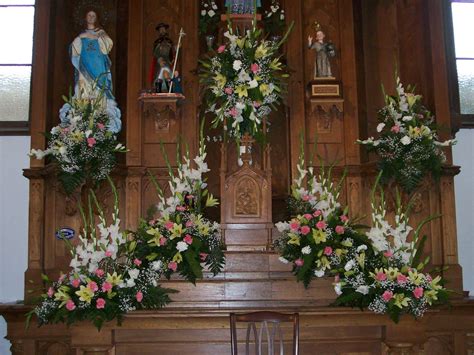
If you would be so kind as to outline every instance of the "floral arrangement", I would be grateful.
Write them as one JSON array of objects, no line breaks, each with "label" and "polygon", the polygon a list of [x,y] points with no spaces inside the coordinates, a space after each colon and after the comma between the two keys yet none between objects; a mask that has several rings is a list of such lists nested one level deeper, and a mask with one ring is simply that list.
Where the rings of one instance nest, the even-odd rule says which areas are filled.
[{"label": "floral arrangement", "polygon": [[201,138],[199,153],[194,159],[196,167],[192,169],[188,151],[184,158],[184,162],[178,162],[177,174],[175,175],[167,160],[169,168],[171,197],[165,198],[162,190],[152,176],[160,197],[160,201],[157,207],[158,217],[142,221],[136,234],[137,246],[137,254],[149,263],[159,263],[164,266],[163,273],[168,279],[175,271],[192,283],[203,277],[203,270],[206,265],[215,276],[222,270],[225,259],[221,242],[220,225],[205,218],[202,214],[203,208],[216,206],[218,202],[208,191],[203,175],[209,171],[206,161],[205,140]]},{"label": "floral arrangement", "polygon": [[[446,302],[448,298],[448,291],[442,286],[442,280],[440,276],[433,278],[429,273],[422,273],[430,258],[420,261],[426,237],[419,238],[421,228],[434,217],[428,218],[421,222],[414,232],[412,240],[408,238],[413,229],[409,226],[408,209],[404,212],[398,197],[394,226],[387,220],[385,203],[382,189],[379,203],[375,198],[376,183],[372,195],[372,226],[366,234],[370,241],[369,246],[348,249],[344,266],[336,280],[335,290],[338,295],[335,304],[355,307],[366,308],[376,313],[388,314],[393,321],[397,322],[402,314],[410,314],[417,318],[422,317],[429,306]],[[372,249],[373,253],[369,257],[363,254]]]},{"label": "floral arrangement", "polygon": [[433,115],[422,105],[422,96],[414,94],[413,88],[409,87],[405,90],[399,78],[397,78],[397,94],[393,96],[385,95],[386,106],[380,110],[378,114],[380,122],[377,127],[377,131],[380,135],[378,139],[371,137],[358,143],[366,145],[370,151],[375,151],[380,158],[379,167],[383,172],[381,181],[386,182],[395,179],[407,193],[411,193],[420,183],[424,176],[429,172],[435,177],[440,176],[442,164],[445,160],[445,156],[440,147],[456,144],[454,140],[438,141],[437,128]]},{"label": "floral arrangement", "polygon": [[[168,294],[176,291],[162,288],[157,284],[162,272],[162,266],[159,262],[151,263],[145,263],[134,255],[136,243],[127,241],[127,237],[120,229],[120,220],[118,216],[118,199],[116,189],[111,182],[115,198],[115,204],[112,216],[112,222],[108,227],[104,215],[92,190],[89,199],[89,218],[83,213],[85,227],[80,237],[80,244],[74,247],[65,239],[71,249],[72,259],[70,263],[71,270],[66,274],[61,275],[57,281],[51,283],[45,275],[44,280],[50,285],[40,302],[28,315],[28,322],[33,315],[37,316],[40,325],[52,323],[63,322],[70,324],[77,321],[90,320],[99,330],[104,322],[116,319],[120,323],[125,313],[137,309],[159,309],[171,301]],[[93,206],[92,200],[99,213],[99,225],[94,225]]]},{"label": "floral arrangement", "polygon": [[29,155],[41,160],[50,155],[57,163],[60,170],[58,177],[62,184],[66,193],[70,194],[84,183],[91,183],[95,184],[105,179],[116,166],[116,152],[123,153],[127,151],[123,145],[117,142],[117,134],[108,129],[109,119],[105,102],[101,97],[95,99],[75,97],[67,98],[62,114],[62,123],[52,128],[51,132],[47,134],[48,140],[48,146],[46,150],[32,149]]},{"label": "floral arrangement", "polygon": [[284,89],[284,79],[288,77],[278,49],[288,36],[291,27],[279,43],[264,39],[262,31],[254,27],[243,35],[234,34],[230,26],[228,30],[224,35],[227,40],[226,44],[219,46],[216,52],[212,52],[206,59],[200,61],[201,65],[200,75],[202,83],[206,91],[206,99],[209,107],[208,111],[216,115],[212,126],[222,125],[227,134],[238,140],[246,133],[258,138],[262,133],[264,120],[281,100]]},{"label": "floral arrangement", "polygon": [[218,24],[220,20],[218,10],[218,6],[214,0],[202,0],[201,3],[201,8],[199,24],[199,34],[202,35],[213,33],[216,31]]},{"label": "floral arrangement", "polygon": [[263,17],[264,24],[266,32],[276,35],[280,34],[283,32],[286,25],[285,18],[285,12],[278,0],[272,0],[269,10],[266,10]]}]

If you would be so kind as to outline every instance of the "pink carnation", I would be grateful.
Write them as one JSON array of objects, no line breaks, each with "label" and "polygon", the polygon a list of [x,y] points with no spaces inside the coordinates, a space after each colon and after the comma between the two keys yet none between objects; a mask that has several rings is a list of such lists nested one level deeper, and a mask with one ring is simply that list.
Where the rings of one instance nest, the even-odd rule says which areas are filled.
[{"label": "pink carnation", "polygon": [[143,293],[140,291],[137,292],[135,297],[136,297],[137,302],[141,303],[143,299]]},{"label": "pink carnation", "polygon": [[233,117],[235,118],[238,114],[238,112],[236,108],[234,107],[230,109],[229,114]]},{"label": "pink carnation", "polygon": [[194,225],[193,221],[189,220],[188,220],[185,225],[188,229],[189,228],[193,226]]},{"label": "pink carnation", "polygon": [[407,278],[406,276],[402,274],[398,274],[397,277],[397,283],[399,284],[403,284],[407,282]]},{"label": "pink carnation", "polygon": [[414,297],[418,299],[422,297],[424,293],[424,291],[422,287],[416,287],[413,291],[413,293]]},{"label": "pink carnation", "polygon": [[167,240],[166,238],[162,237],[159,239],[160,246],[162,246],[166,244]]},{"label": "pink carnation", "polygon": [[105,127],[106,126],[102,123],[97,123],[97,128],[98,126],[99,130],[103,130]]},{"label": "pink carnation", "polygon": [[228,95],[232,95],[233,91],[234,90],[230,87],[226,87],[224,90],[224,92]]},{"label": "pink carnation", "polygon": [[259,72],[260,70],[260,66],[258,64],[254,63],[252,65],[251,63],[250,70],[253,71],[251,72],[255,74]]},{"label": "pink carnation", "polygon": [[393,256],[393,252],[391,251],[386,251],[382,254],[387,258],[391,258]]},{"label": "pink carnation", "polygon": [[217,52],[219,53],[223,53],[225,51],[226,47],[225,45],[222,45],[218,47]]},{"label": "pink carnation", "polygon": [[193,241],[193,239],[191,235],[187,234],[186,235],[183,239],[183,241],[189,245],[191,245]]},{"label": "pink carnation", "polygon": [[177,205],[176,210],[180,212],[184,212],[186,209],[186,207],[184,206],[178,206]]},{"label": "pink carnation", "polygon": [[295,260],[295,265],[300,267],[303,266],[304,262],[304,260],[300,258]]},{"label": "pink carnation", "polygon": [[301,228],[301,232],[303,235],[307,235],[309,232],[310,234],[311,228],[308,226],[302,226]]},{"label": "pink carnation", "polygon": [[105,307],[106,301],[102,298],[98,298],[96,302],[96,308],[99,309],[104,309]]},{"label": "pink carnation", "polygon": [[172,221],[167,221],[165,224],[165,228],[169,230],[171,230],[173,228],[174,224]]},{"label": "pink carnation", "polygon": [[290,224],[290,229],[293,231],[297,231],[299,229],[300,225],[301,224],[297,221],[292,221]]},{"label": "pink carnation", "polygon": [[317,217],[321,215],[322,213],[322,211],[320,210],[316,210],[313,214],[314,217]]},{"label": "pink carnation", "polygon": [[304,214],[303,217],[308,220],[308,221],[312,219],[314,217],[310,214]]},{"label": "pink carnation", "polygon": [[78,288],[80,286],[81,282],[81,280],[79,279],[73,279],[71,283],[71,284],[74,288]]},{"label": "pink carnation", "polygon": [[400,125],[395,125],[391,127],[391,131],[394,133],[399,133],[400,131]]},{"label": "pink carnation", "polygon": [[55,293],[53,288],[51,287],[50,286],[47,292],[48,297],[52,298],[54,294]]},{"label": "pink carnation", "polygon": [[90,281],[87,285],[88,288],[94,292],[98,291],[99,288],[98,287],[97,283],[93,281]]},{"label": "pink carnation", "polygon": [[200,259],[203,263],[205,261],[208,255],[209,254],[201,252],[200,255]]},{"label": "pink carnation", "polygon": [[106,257],[111,257],[112,256],[112,252],[110,251],[106,251],[105,254]]},{"label": "pink carnation", "polygon": [[385,281],[387,279],[387,275],[386,274],[382,272],[378,272],[376,275],[376,277],[375,277],[377,281]]},{"label": "pink carnation", "polygon": [[303,201],[309,201],[310,200],[310,196],[309,195],[305,195],[302,197]]},{"label": "pink carnation", "polygon": [[134,263],[136,266],[140,266],[142,263],[142,261],[136,258],[134,259]]},{"label": "pink carnation", "polygon": [[327,225],[326,224],[324,221],[319,221],[316,225],[317,228],[321,230],[325,229]]},{"label": "pink carnation", "polygon": [[340,220],[344,223],[348,222],[349,219],[348,216],[344,215],[341,215],[340,218]]},{"label": "pink carnation", "polygon": [[324,250],[324,254],[327,256],[331,255],[333,251],[332,247],[328,246],[326,246]]},{"label": "pink carnation", "polygon": [[177,270],[178,265],[177,263],[172,261],[173,262],[171,262],[168,264],[168,268],[174,272]]},{"label": "pink carnation", "polygon": [[104,270],[100,269],[97,269],[95,272],[96,276],[98,276],[100,278],[105,274]]},{"label": "pink carnation", "polygon": [[88,137],[90,138],[87,138],[87,143],[89,147],[93,147],[96,143],[96,139],[92,137]]},{"label": "pink carnation", "polygon": [[345,230],[343,226],[338,225],[335,229],[336,233],[342,235],[340,234],[344,234]]},{"label": "pink carnation", "polygon": [[107,282],[104,282],[102,286],[102,290],[103,292],[107,292],[113,289],[111,288],[113,287],[111,283]]},{"label": "pink carnation", "polygon": [[70,311],[73,311],[76,307],[75,303],[74,303],[71,299],[66,302],[66,309]]},{"label": "pink carnation", "polygon": [[382,297],[386,303],[387,302],[390,301],[393,297],[393,292],[388,290],[387,290],[383,293]]}]

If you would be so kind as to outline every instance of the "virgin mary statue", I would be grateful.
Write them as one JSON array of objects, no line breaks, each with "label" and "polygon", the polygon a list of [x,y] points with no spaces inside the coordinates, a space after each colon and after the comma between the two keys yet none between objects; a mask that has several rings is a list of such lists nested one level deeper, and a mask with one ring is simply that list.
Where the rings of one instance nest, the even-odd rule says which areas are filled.
[{"label": "virgin mary statue", "polygon": [[[72,63],[75,69],[75,85],[74,96],[78,97],[94,99],[102,95],[109,119],[108,129],[112,132],[116,133],[121,130],[121,113],[118,107],[113,94],[112,77],[110,69],[111,65],[111,61],[108,55],[113,47],[113,42],[104,30],[98,26],[98,19],[96,11],[89,11],[86,16],[86,29],[76,37],[70,47],[70,54]],[[67,108],[63,107],[60,112],[61,122],[67,120]]]}]

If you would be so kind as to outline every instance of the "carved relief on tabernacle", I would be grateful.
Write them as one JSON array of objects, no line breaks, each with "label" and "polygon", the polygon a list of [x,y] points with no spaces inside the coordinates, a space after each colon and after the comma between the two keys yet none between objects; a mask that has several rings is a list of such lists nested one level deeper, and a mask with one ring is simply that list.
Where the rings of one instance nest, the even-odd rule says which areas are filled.
[{"label": "carved relief on tabernacle", "polygon": [[234,192],[234,216],[259,217],[260,215],[260,192],[258,184],[254,180],[249,177],[242,177],[236,184]]}]

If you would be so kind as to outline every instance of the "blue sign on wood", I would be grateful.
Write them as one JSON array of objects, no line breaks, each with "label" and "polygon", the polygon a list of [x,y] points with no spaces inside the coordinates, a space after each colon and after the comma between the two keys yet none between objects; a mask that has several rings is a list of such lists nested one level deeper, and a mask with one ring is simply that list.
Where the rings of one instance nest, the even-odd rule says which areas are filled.
[{"label": "blue sign on wood", "polygon": [[55,234],[56,238],[61,240],[63,239],[70,240],[75,237],[75,233],[74,229],[66,227],[64,227],[58,230],[57,230]]}]

